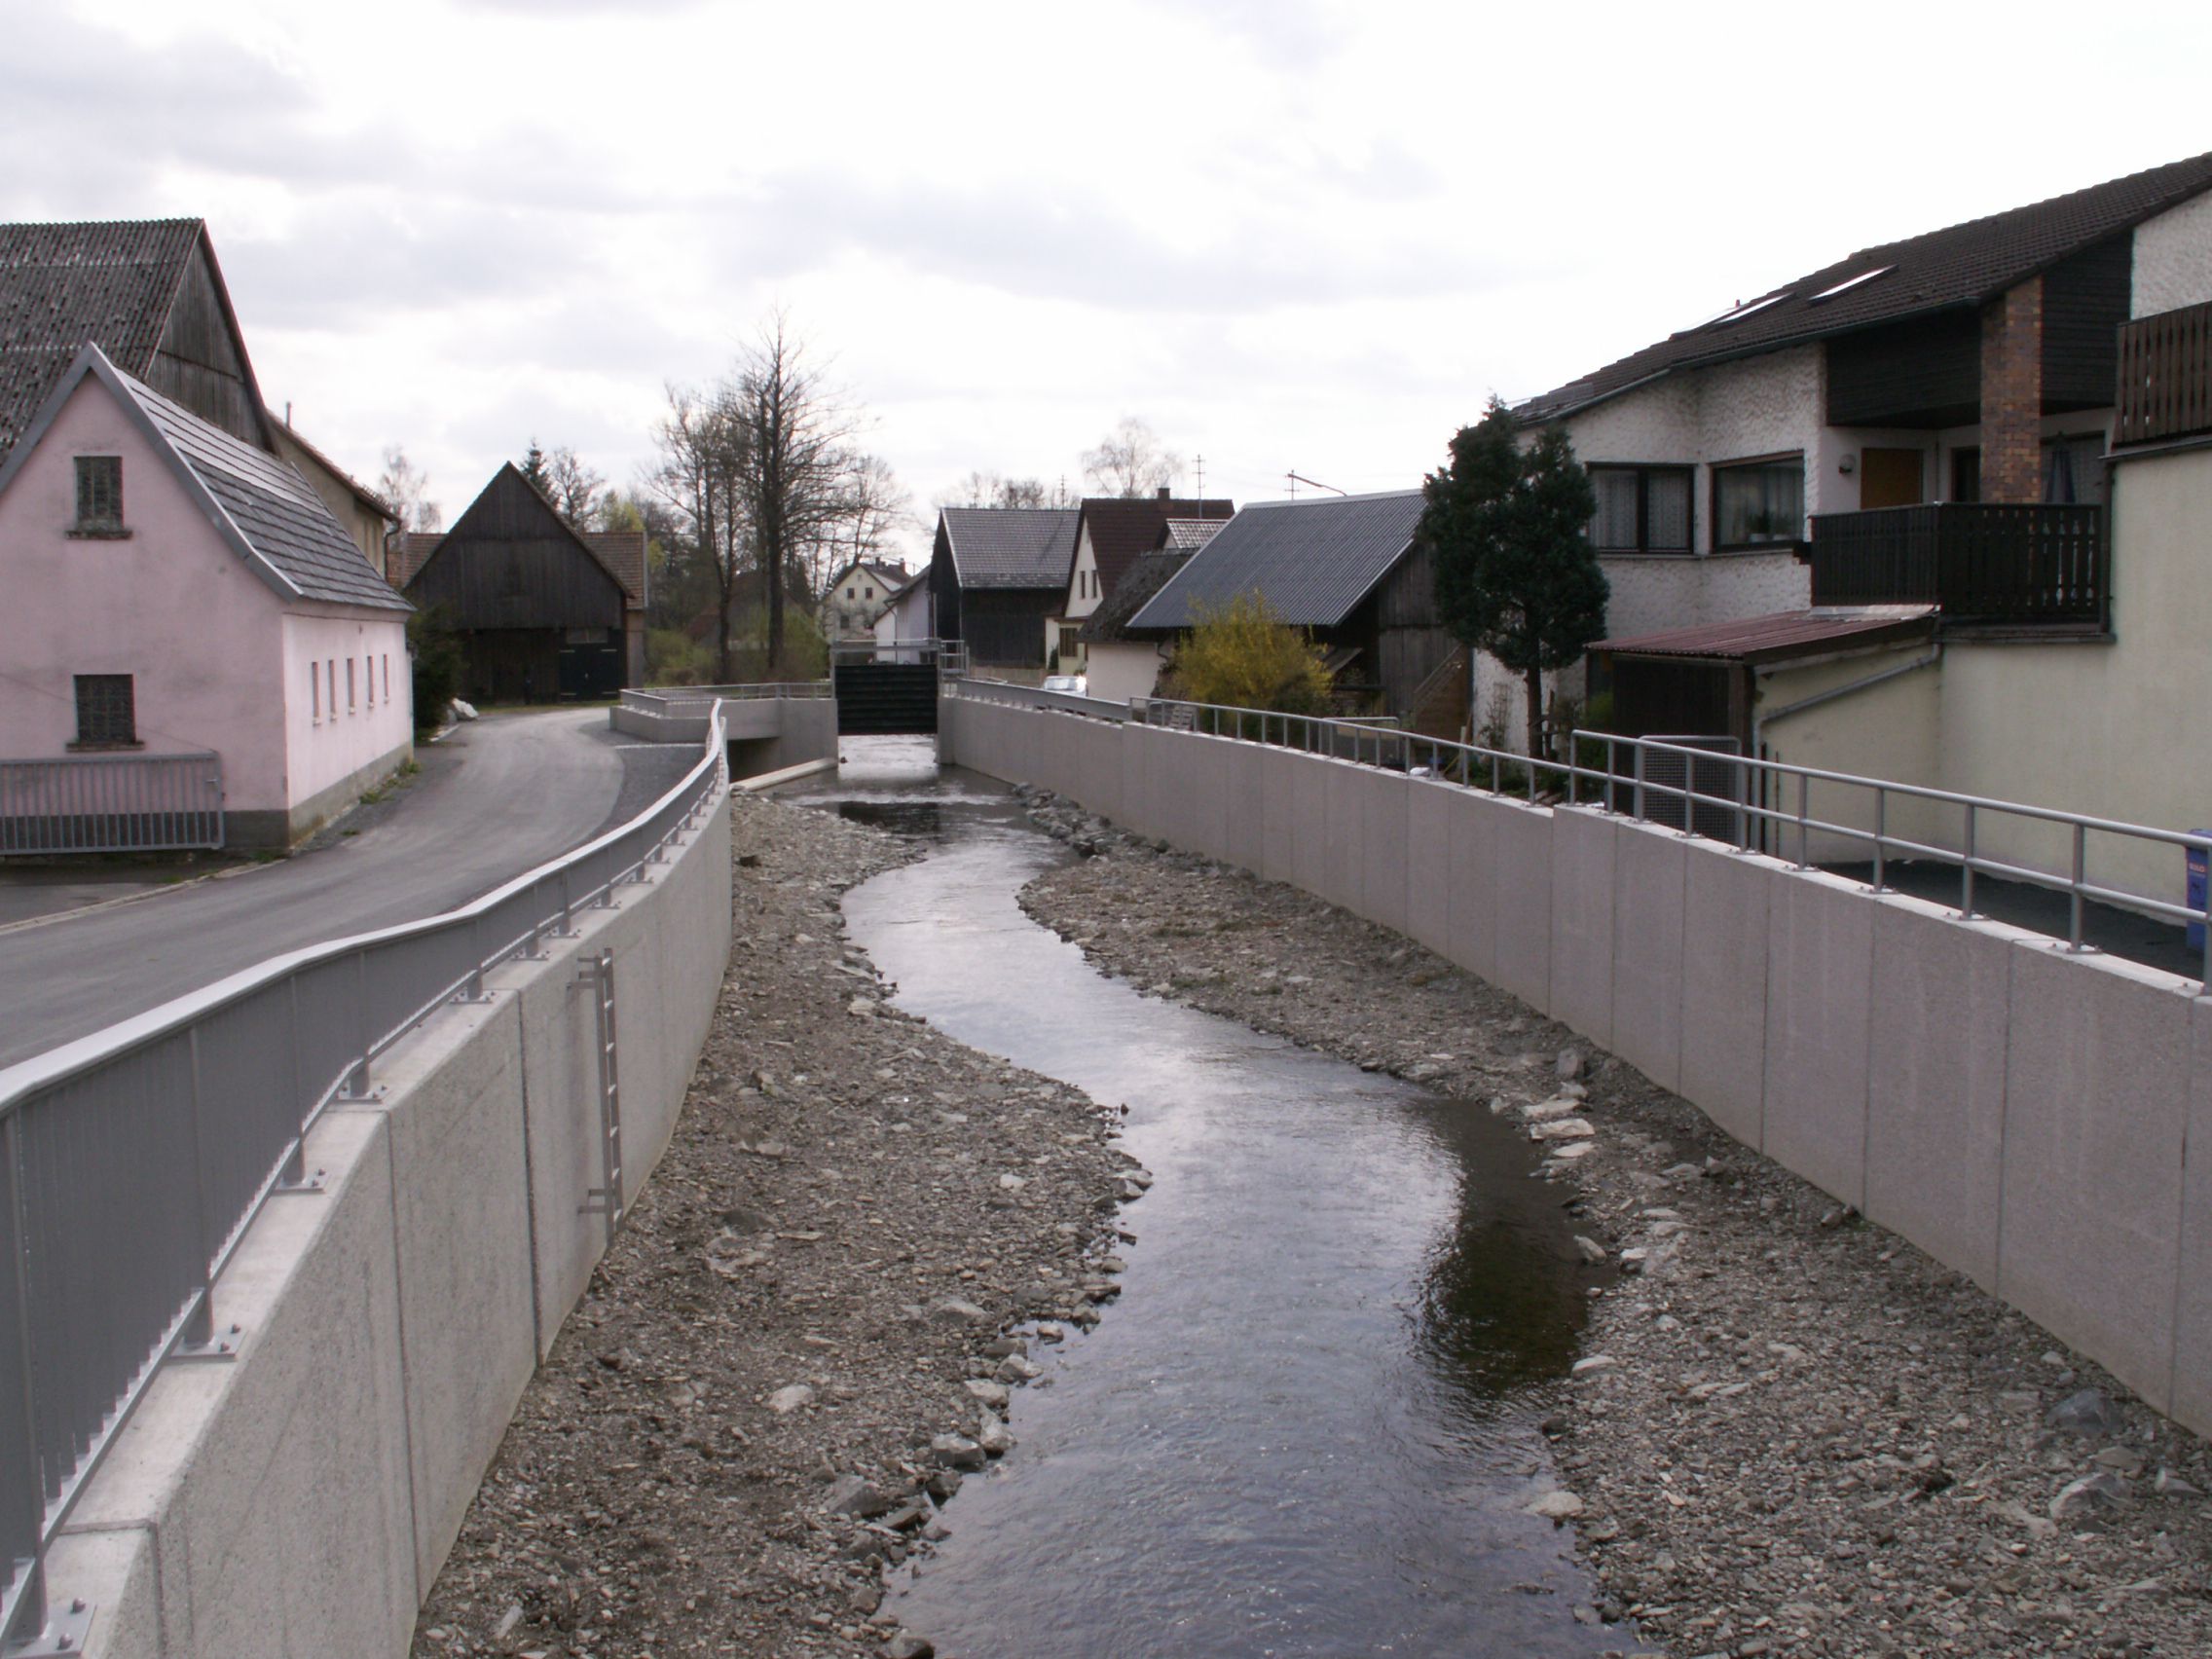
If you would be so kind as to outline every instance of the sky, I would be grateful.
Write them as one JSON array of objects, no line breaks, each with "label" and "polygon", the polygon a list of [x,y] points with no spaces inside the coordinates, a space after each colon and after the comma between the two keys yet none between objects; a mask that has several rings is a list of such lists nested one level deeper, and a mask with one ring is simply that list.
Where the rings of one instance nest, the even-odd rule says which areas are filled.
[{"label": "sky", "polygon": [[1081,456],[1125,415],[1147,421],[1178,462],[1179,488],[1276,499],[1290,471],[1354,493],[1415,486],[1493,392],[1510,400],[1547,389],[1849,252],[2212,149],[2202,68],[2212,57],[2212,6],[2133,4],[2106,15],[2022,5],[1411,5],[1312,0],[803,6],[687,0],[0,0],[0,219],[205,218],[267,400],[367,483],[396,443],[423,468],[449,519],[532,441],[566,445],[623,486],[647,463],[668,387],[711,383],[777,311],[866,417],[865,444],[890,461],[917,506],[906,546],[925,554],[930,505],[975,469],[1082,487]]}]

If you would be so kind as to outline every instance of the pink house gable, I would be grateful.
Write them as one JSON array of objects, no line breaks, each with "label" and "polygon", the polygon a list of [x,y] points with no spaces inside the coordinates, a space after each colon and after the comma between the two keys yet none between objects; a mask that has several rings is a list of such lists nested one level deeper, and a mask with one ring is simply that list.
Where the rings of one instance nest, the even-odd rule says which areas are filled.
[{"label": "pink house gable", "polygon": [[[234,844],[283,844],[330,816],[410,754],[412,726],[402,602],[352,597],[350,571],[307,563],[334,556],[306,503],[328,518],[302,479],[295,500],[275,461],[161,399],[88,347],[0,468],[0,569],[9,602],[0,612],[0,759],[55,758],[82,752],[117,732],[80,728],[80,677],[129,677],[130,739],[145,755],[213,752],[221,757],[226,824]],[[121,466],[120,527],[80,521],[79,458],[115,458]],[[375,582],[375,574],[333,521],[327,527]],[[113,679],[86,694],[113,696]]]}]

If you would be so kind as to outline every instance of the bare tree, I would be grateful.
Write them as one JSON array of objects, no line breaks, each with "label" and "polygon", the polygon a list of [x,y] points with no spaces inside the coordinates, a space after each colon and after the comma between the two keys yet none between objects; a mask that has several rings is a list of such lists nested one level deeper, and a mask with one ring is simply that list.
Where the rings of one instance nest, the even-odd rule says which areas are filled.
[{"label": "bare tree", "polygon": [[752,561],[753,546],[742,480],[746,465],[743,432],[722,387],[706,392],[672,386],[667,388],[668,410],[654,431],[660,459],[643,480],[647,493],[671,511],[675,535],[691,568],[709,573],[715,598],[717,676],[723,683],[732,680],[731,620],[741,573]]},{"label": "bare tree", "polygon": [[602,529],[604,502],[612,497],[604,477],[582,461],[571,447],[561,444],[546,452],[534,436],[521,466],[524,477],[542,495],[571,528],[581,533]]},{"label": "bare tree", "polygon": [[1102,494],[1123,498],[1144,498],[1171,485],[1175,474],[1174,462],[1149,424],[1137,417],[1124,416],[1095,448],[1083,454],[1086,483]]},{"label": "bare tree", "polygon": [[1045,484],[1037,478],[1008,478],[994,471],[973,470],[934,504],[939,506],[1002,507],[1043,507],[1054,504]]},{"label": "bare tree", "polygon": [[437,503],[428,499],[426,475],[411,463],[399,445],[386,447],[383,456],[384,465],[376,491],[398,515],[402,531],[434,533],[442,529],[442,513]]}]

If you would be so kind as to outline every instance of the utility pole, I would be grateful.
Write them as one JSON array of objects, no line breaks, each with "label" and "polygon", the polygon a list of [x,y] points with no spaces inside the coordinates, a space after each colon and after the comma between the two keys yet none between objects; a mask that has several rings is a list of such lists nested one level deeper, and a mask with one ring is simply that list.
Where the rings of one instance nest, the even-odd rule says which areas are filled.
[{"label": "utility pole", "polygon": [[1204,500],[1203,488],[1203,454],[1195,455],[1196,476],[1195,497],[1200,504],[1199,509],[1202,517]]}]

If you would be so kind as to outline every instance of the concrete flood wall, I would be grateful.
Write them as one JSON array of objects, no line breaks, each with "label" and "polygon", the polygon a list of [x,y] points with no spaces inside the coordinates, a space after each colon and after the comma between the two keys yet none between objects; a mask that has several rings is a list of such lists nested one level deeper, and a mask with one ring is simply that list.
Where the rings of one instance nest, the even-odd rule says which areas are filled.
[{"label": "concrete flood wall", "polygon": [[2212,1007],[2194,982],[2107,957],[2071,955],[2050,940],[1589,809],[1534,807],[1425,779],[1217,738],[952,699],[943,704],[940,756],[950,764],[1051,788],[1135,831],[1289,882],[1413,937],[1611,1051],[1701,1108],[1716,1124],[2001,1296],[2182,1423],[2212,1430],[2212,1159],[2184,1152],[2212,1146]]},{"label": "concrete flood wall", "polygon": [[639,1192],[666,1145],[719,998],[730,938],[730,823],[727,796],[646,883],[617,888],[614,907],[579,911],[575,938],[550,940],[545,960],[506,964],[487,977],[489,1002],[444,1009],[377,1064],[378,1100],[329,1111],[308,1141],[308,1164],[326,1173],[322,1194],[276,1197],[244,1238],[214,1295],[217,1327],[240,1326],[235,1363],[172,1365],[162,1374],[84,1497],[50,1561],[54,1594],[95,1604],[90,1653],[130,1659],[190,1655],[393,1657],[409,1649],[414,1622],[524,1389],[606,1248],[606,1221],[583,1206],[602,1177],[595,998],[578,975],[585,957],[613,952],[625,1202]]},{"label": "concrete flood wall", "polygon": [[[837,706],[833,698],[736,698],[723,703],[732,778],[743,779],[815,760],[836,757],[837,750]],[[705,741],[709,722],[707,716],[669,716],[619,704],[609,711],[610,729],[648,742],[680,743],[696,747]]]}]

